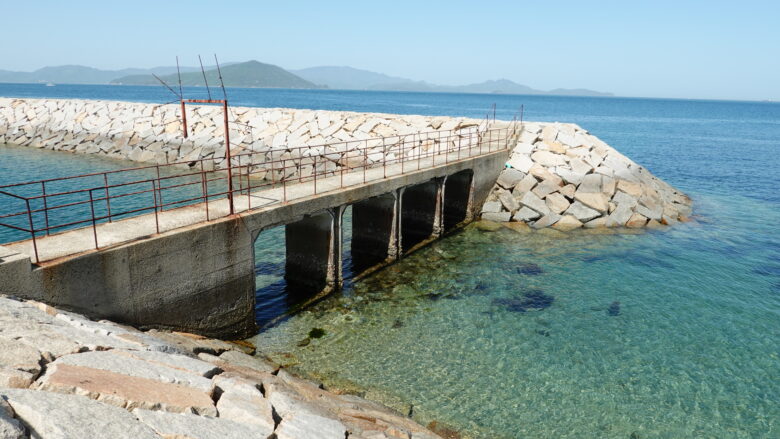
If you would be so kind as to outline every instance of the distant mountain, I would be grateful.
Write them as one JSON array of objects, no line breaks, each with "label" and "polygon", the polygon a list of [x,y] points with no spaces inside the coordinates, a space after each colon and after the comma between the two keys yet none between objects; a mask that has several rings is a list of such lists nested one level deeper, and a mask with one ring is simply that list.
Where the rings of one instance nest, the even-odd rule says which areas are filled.
[{"label": "distant mountain", "polygon": [[613,96],[612,94],[585,89],[557,89],[549,91],[537,90],[506,79],[490,80],[480,83],[458,86],[446,86],[434,84],[423,81],[417,81],[349,67],[322,66],[291,71],[306,80],[335,89],[375,90],[392,91],[446,92],[459,93],[483,93],[506,94],[599,96]]},{"label": "distant mountain", "polygon": [[379,73],[343,66],[322,66],[289,71],[313,83],[318,84],[325,85],[330,88],[337,89],[359,89],[366,90],[379,85],[394,85],[402,83],[412,83],[413,81],[404,78],[394,77]]},{"label": "distant mountain", "polygon": [[[566,89],[560,88],[548,91],[538,90],[506,79],[490,80],[479,83],[459,86],[447,86],[386,75],[380,73],[343,66],[321,66],[289,71],[277,66],[254,61],[238,63],[228,63],[221,65],[225,85],[229,87],[314,88],[397,91],[470,93],[584,96],[613,96],[612,94],[585,89]],[[179,85],[175,66],[164,66],[147,69],[131,68],[116,70],[103,70],[77,65],[45,67],[32,72],[19,72],[0,70],[0,82],[25,83],[45,82],[79,84],[159,85],[153,74],[160,76],[171,85]],[[204,85],[200,67],[181,66],[183,85],[194,86]],[[219,81],[215,66],[206,66],[206,74],[209,85],[218,85]]]},{"label": "distant mountain", "polygon": [[[45,67],[31,72],[23,72],[0,70],[0,82],[9,83],[30,83],[45,82],[75,84],[107,84],[117,78],[130,75],[151,74],[164,75],[176,72],[176,66],[157,67],[149,69],[130,68],[118,70],[104,70],[78,65],[64,65],[60,66]],[[200,70],[193,67],[182,67],[182,72]]]},{"label": "distant mountain", "polygon": [[[221,68],[222,76],[226,87],[257,87],[280,88],[321,88],[316,85],[277,66],[256,61],[250,61],[229,65]],[[109,82],[113,84],[128,85],[158,85],[158,82],[151,74],[120,77]],[[181,75],[182,84],[186,86],[205,86],[202,71],[186,72]],[[209,85],[216,86],[220,83],[217,69],[206,70],[206,77]],[[170,84],[178,84],[178,74],[161,75],[161,79]]]}]

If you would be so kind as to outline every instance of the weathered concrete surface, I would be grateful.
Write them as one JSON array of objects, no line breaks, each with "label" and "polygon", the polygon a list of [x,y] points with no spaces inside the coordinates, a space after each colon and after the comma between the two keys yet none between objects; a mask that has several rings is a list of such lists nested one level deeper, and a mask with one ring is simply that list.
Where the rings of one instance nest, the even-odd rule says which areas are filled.
[{"label": "weathered concrete surface", "polygon": [[[38,341],[59,336],[59,341],[47,347],[41,346],[41,367],[46,371],[23,389],[12,389],[0,382],[0,438],[87,438],[96,437],[139,438],[194,438],[271,437],[305,439],[317,437],[391,438],[435,439],[439,437],[411,420],[381,405],[353,396],[336,394],[323,389],[317,384],[293,376],[278,366],[240,352],[236,345],[169,332],[163,341],[160,331],[142,332],[107,321],[97,322],[35,302],[25,302],[0,295],[0,337],[6,348],[21,352]],[[134,349],[111,347],[134,334]],[[5,370],[29,369],[28,362],[15,360]],[[203,350],[221,351],[219,358]],[[89,339],[90,346],[81,343]]]},{"label": "weathered concrete surface", "polygon": [[[202,205],[163,212],[169,227],[159,234],[154,234],[154,217],[149,215],[102,225],[98,229],[98,238],[108,246],[95,252],[91,229],[81,229],[39,239],[39,251],[49,243],[58,258],[35,266],[30,262],[31,242],[25,241],[6,245],[4,251],[9,254],[10,265],[0,262],[0,273],[10,272],[0,287],[0,292],[46,302],[97,318],[105,318],[145,328],[162,328],[188,331],[215,337],[235,339],[251,335],[254,331],[254,267],[253,240],[261,230],[298,221],[309,215],[325,212],[362,200],[395,192],[405,187],[442,181],[447,176],[465,170],[473,171],[473,201],[467,215],[476,216],[508,156],[508,149],[447,163],[440,156],[436,162],[421,163],[421,170],[402,174],[395,168],[368,170],[366,184],[362,183],[363,176],[345,176],[344,180],[355,179],[352,186],[339,189],[339,177],[318,182],[320,193],[314,195],[310,183],[288,187],[288,202],[271,204],[247,211],[246,197],[235,197],[240,213],[206,222]],[[440,233],[442,207],[434,206],[434,234]],[[224,201],[210,203],[211,215],[227,210]],[[281,188],[271,190],[270,198],[281,199]],[[423,201],[441,203],[441,198],[429,199]]]}]

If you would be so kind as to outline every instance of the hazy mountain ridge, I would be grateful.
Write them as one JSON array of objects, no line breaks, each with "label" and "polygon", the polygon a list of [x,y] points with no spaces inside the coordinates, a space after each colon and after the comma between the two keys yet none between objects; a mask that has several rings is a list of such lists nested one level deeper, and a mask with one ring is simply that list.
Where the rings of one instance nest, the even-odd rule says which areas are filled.
[{"label": "hazy mountain ridge", "polygon": [[308,68],[294,71],[300,76],[312,82],[325,85],[330,88],[343,89],[394,91],[442,92],[463,93],[558,95],[599,96],[613,96],[613,94],[585,89],[569,89],[559,88],[548,91],[534,89],[525,85],[519,84],[507,79],[490,80],[479,83],[456,86],[439,85],[423,81],[414,81],[406,78],[394,77],[374,72],[348,67],[323,66]]},{"label": "hazy mountain ridge", "polygon": [[[233,64],[221,67],[221,71],[225,86],[230,87],[257,87],[280,88],[322,88],[278,66],[254,61]],[[130,75],[113,80],[109,83],[123,85],[154,85],[160,83],[150,75]],[[203,73],[200,71],[181,73],[182,86],[204,86]],[[218,70],[214,69],[204,71],[209,85],[216,86],[220,84]],[[160,78],[169,84],[178,84],[178,76],[175,72]]]},{"label": "hazy mountain ridge", "polygon": [[[103,70],[85,66],[75,65],[64,65],[43,67],[32,72],[24,72],[0,70],[0,82],[25,83],[33,83],[44,82],[78,84],[107,84],[117,78],[130,75],[138,75],[145,74],[151,76],[151,74],[164,75],[176,72],[176,66],[163,66],[146,69],[136,68],[129,68],[117,70]],[[182,72],[200,70],[195,67],[181,67]]]},{"label": "hazy mountain ridge", "polygon": [[[612,96],[614,94],[578,88],[571,89],[559,88],[547,91],[534,89],[507,79],[490,80],[473,84],[454,86],[439,85],[345,66],[323,66],[292,70],[286,70],[280,67],[255,61],[239,63],[224,63],[222,67],[226,87],[322,88],[361,90],[433,92],[581,96]],[[78,65],[66,65],[41,68],[32,72],[20,72],[0,70],[0,82],[29,83],[51,82],[56,83],[86,84],[149,85],[159,84],[152,74],[160,76],[170,84],[179,84],[175,66],[163,66],[146,69],[130,68],[115,70],[104,70]],[[190,86],[203,86],[203,79],[200,67],[182,66],[182,84]],[[215,66],[206,66],[209,85],[217,85],[219,81]]]}]

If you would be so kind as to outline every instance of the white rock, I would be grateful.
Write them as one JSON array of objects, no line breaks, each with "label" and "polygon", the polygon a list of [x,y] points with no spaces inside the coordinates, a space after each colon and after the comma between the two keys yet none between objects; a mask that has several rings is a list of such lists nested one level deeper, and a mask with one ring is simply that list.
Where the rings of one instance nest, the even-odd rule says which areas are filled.
[{"label": "white rock", "polygon": [[534,162],[529,155],[525,154],[513,154],[507,164],[516,169],[524,173],[528,173],[533,166]]},{"label": "white rock", "polygon": [[18,420],[14,419],[14,412],[5,400],[0,397],[0,439],[22,439],[26,437],[25,430],[22,424]]},{"label": "white rock", "polygon": [[529,208],[543,215],[550,213],[550,211],[544,201],[532,192],[527,192],[520,200],[520,204]]},{"label": "white rock", "polygon": [[522,180],[525,176],[525,174],[513,168],[505,168],[501,173],[497,181],[498,184],[503,187],[510,190],[514,188],[516,184]]},{"label": "white rock", "polygon": [[61,394],[30,390],[8,390],[0,389],[0,398],[5,398],[14,411],[17,418],[35,432],[33,436],[37,438],[75,439],[96,438],[159,439],[159,437],[151,428],[137,420],[134,416],[124,409],[101,403],[82,396]]},{"label": "white rock", "polygon": [[543,166],[549,167],[553,167],[567,164],[564,156],[547,151],[536,151],[531,155],[531,159],[535,162]]},{"label": "white rock", "polygon": [[562,194],[556,192],[548,195],[545,200],[546,204],[551,211],[555,213],[560,214],[569,208],[570,204]]},{"label": "white rock", "polygon": [[517,211],[513,217],[514,221],[524,222],[528,222],[536,219],[542,216],[537,212],[527,207],[523,207]]},{"label": "white rock", "polygon": [[509,212],[502,212],[496,213],[489,212],[481,214],[481,219],[489,221],[500,222],[510,222],[512,214]]},{"label": "white rock", "polygon": [[[178,384],[204,391],[211,392],[212,382],[202,374],[200,369],[193,371],[188,368],[192,362],[204,363],[203,369],[212,371],[217,369],[211,364],[179,355],[159,354],[171,357],[170,361],[180,366],[173,365],[169,362],[155,361],[150,361],[140,358],[142,351],[127,351],[114,349],[110,351],[86,352],[78,354],[66,355],[56,360],[53,364],[65,364],[109,371],[124,375],[149,379],[166,383]],[[144,352],[144,354],[154,354],[151,352]]]},{"label": "white rock", "polygon": [[249,438],[266,439],[270,433],[262,429],[221,418],[216,418],[191,414],[184,414],[136,409],[133,412],[137,419],[150,427],[161,436],[165,438],[210,439],[238,439]]},{"label": "white rock", "polygon": [[589,174],[584,177],[582,181],[578,187],[578,192],[587,193],[598,193],[602,192],[602,176],[597,174]]},{"label": "white rock", "polygon": [[597,211],[586,206],[579,201],[575,201],[565,212],[566,215],[571,215],[575,217],[580,221],[584,223],[589,221],[600,216],[602,214]]},{"label": "white rock", "polygon": [[561,215],[551,212],[546,215],[532,224],[531,223],[531,227],[538,229],[552,226],[561,219]]},{"label": "white rock", "polygon": [[513,192],[514,195],[522,197],[523,194],[527,192],[532,190],[537,184],[537,180],[531,174],[527,174],[520,182],[515,185]]},{"label": "white rock", "polygon": [[625,204],[621,204],[623,205],[618,205],[616,209],[607,217],[605,224],[606,227],[619,227],[623,226],[628,222],[631,217],[633,213],[632,208]]},{"label": "white rock", "polygon": [[638,203],[636,199],[622,191],[618,190],[612,198],[612,201],[618,205],[626,205],[631,208],[637,206]]},{"label": "white rock", "polygon": [[608,212],[608,204],[609,200],[605,195],[601,193],[597,193],[583,192],[579,190],[575,193],[575,200],[579,201],[583,204],[602,213]]},{"label": "white rock", "polygon": [[301,439],[305,438],[330,439],[344,439],[346,437],[347,428],[340,422],[334,419],[318,416],[314,414],[305,412],[295,412],[283,417],[281,422],[275,432],[277,439]]},{"label": "white rock", "polygon": [[583,223],[581,222],[575,217],[571,215],[564,215],[561,219],[554,224],[553,227],[559,230],[568,231],[583,227]]},{"label": "white rock", "polygon": [[222,393],[217,403],[217,409],[221,418],[227,419],[247,425],[252,425],[267,436],[274,430],[274,423],[271,404],[269,400],[263,397],[256,384],[244,379],[220,375],[214,378],[214,385],[220,389]]},{"label": "white rock", "polygon": [[482,213],[497,213],[502,211],[502,203],[499,201],[487,201],[489,202],[485,202],[482,209]]},{"label": "white rock", "polygon": [[506,210],[510,212],[514,212],[520,208],[520,207],[517,201],[512,195],[509,191],[499,191],[498,196],[499,200]]}]

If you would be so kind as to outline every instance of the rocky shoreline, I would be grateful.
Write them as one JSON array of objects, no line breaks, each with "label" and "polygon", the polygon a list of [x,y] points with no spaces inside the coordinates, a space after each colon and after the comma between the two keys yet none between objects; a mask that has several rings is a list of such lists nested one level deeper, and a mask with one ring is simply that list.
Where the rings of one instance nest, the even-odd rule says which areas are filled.
[{"label": "rocky shoreline", "polygon": [[658,178],[596,137],[574,124],[551,123],[524,123],[520,139],[482,208],[481,219],[504,223],[523,223],[537,229],[549,227],[565,231],[581,228],[625,227],[632,228],[657,228],[686,220],[692,213],[692,201],[688,196]]},{"label": "rocky shoreline", "polygon": [[239,345],[188,334],[152,330],[145,332],[107,321],[92,321],[80,315],[56,309],[44,304],[0,295],[0,439],[109,437],[116,438],[271,438],[282,439],[335,438],[384,438],[425,439],[442,437],[389,408],[353,395],[339,394],[311,381],[298,378],[274,363],[245,353]]}]

